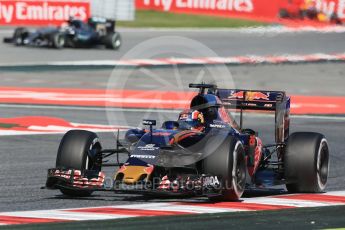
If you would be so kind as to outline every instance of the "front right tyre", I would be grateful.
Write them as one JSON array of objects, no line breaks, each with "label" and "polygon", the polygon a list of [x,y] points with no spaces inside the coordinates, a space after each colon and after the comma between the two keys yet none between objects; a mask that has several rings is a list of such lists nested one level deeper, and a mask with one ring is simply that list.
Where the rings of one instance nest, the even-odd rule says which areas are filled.
[{"label": "front right tyre", "polygon": [[[93,161],[89,156],[88,151],[100,151],[102,147],[96,134],[92,132],[84,130],[71,130],[66,133],[61,140],[57,155],[56,164],[56,168],[72,169],[79,170],[96,170],[101,171],[101,166],[97,165],[97,162]],[[90,191],[78,191],[71,189],[65,188],[61,188],[60,191],[65,195],[70,196],[81,197],[90,196],[92,192]]]}]

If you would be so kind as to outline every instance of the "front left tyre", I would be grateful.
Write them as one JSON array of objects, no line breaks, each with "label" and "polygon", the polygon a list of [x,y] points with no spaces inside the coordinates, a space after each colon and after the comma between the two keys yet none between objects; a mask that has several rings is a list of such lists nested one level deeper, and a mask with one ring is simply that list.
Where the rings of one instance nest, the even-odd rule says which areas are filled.
[{"label": "front left tyre", "polygon": [[211,151],[214,152],[203,160],[203,174],[217,175],[221,176],[223,182],[221,194],[218,196],[210,196],[209,199],[216,201],[234,201],[239,200],[243,193],[244,193],[246,181],[246,166],[245,153],[244,148],[242,144],[237,138],[233,137],[226,137],[223,141],[216,136],[209,139],[206,148],[209,146],[214,149]]},{"label": "front left tyre", "polygon": [[52,34],[51,34],[50,38],[50,42],[52,47],[57,49],[61,49],[64,48],[66,41],[65,35],[61,33],[54,33]]}]

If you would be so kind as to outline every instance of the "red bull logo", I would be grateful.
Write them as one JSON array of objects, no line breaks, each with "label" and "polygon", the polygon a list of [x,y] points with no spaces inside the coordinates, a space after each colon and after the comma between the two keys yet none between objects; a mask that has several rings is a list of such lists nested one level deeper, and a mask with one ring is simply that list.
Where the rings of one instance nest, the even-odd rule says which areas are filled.
[{"label": "red bull logo", "polygon": [[243,99],[245,97],[246,102],[247,101],[260,100],[269,100],[269,93],[256,92],[250,91],[239,91],[234,93],[230,96],[228,97],[231,99]]},{"label": "red bull logo", "polygon": [[189,118],[189,114],[187,113],[183,113],[185,114],[180,114],[179,120],[187,120]]}]

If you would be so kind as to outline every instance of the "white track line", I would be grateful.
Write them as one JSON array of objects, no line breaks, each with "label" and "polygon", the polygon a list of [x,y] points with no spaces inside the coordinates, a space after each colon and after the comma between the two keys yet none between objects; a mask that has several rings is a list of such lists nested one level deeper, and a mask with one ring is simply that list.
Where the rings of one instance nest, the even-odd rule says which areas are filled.
[{"label": "white track line", "polygon": [[243,209],[229,208],[216,208],[208,207],[196,206],[192,205],[190,206],[186,205],[182,205],[171,203],[153,203],[149,204],[128,205],[114,206],[111,207],[115,208],[138,209],[142,210],[163,211],[173,211],[180,212],[201,213],[214,213],[227,212],[244,211]]},{"label": "white track line", "polygon": [[344,205],[344,203],[337,203],[323,202],[319,202],[309,201],[289,199],[277,198],[268,198],[264,197],[266,198],[243,198],[243,202],[246,203],[258,204],[275,205],[279,205],[295,207],[318,207],[334,205]]},{"label": "white track line", "polygon": [[301,55],[296,55],[286,54],[274,56],[261,56],[253,55],[229,57],[211,57],[189,58],[176,58],[154,59],[147,59],[115,60],[100,60],[78,61],[69,61],[43,62],[11,63],[4,63],[0,64],[0,67],[32,67],[39,66],[64,67],[68,66],[79,67],[95,66],[124,67],[133,67],[133,68],[145,66],[146,67],[162,66],[181,65],[199,65],[228,64],[234,64],[238,65],[245,64],[258,64],[265,63],[269,64],[290,63],[298,63],[303,62],[307,63],[325,61],[345,61],[345,53],[332,54],[314,53],[315,54]]},{"label": "white track line", "polygon": [[345,191],[331,191],[326,193],[320,194],[322,195],[326,195],[341,196],[345,196]]},{"label": "white track line", "polygon": [[[134,204],[125,205],[109,206],[89,207],[73,209],[43,210],[31,211],[5,212],[0,214],[4,216],[13,216],[33,218],[49,218],[58,219],[75,220],[98,219],[118,218],[136,216],[135,214],[131,215],[120,215],[121,211],[117,214],[97,213],[93,211],[88,212],[89,209],[97,209],[101,211],[108,208],[123,209],[154,211],[169,211],[195,213],[215,213],[224,212],[247,211],[245,208],[233,208],[211,207],[183,204],[177,204],[173,202],[159,202],[154,203]],[[243,203],[270,205],[297,207],[318,207],[338,205],[344,205],[344,203],[339,203],[328,201],[314,201],[287,199],[281,198],[277,197],[242,198]],[[333,192],[332,195],[345,194],[345,190],[340,192]],[[331,195],[329,192],[324,195]]]},{"label": "white track line", "polygon": [[1,213],[1,215],[6,216],[20,217],[33,218],[47,218],[63,220],[73,220],[77,221],[86,220],[100,220],[113,219],[124,218],[133,217],[136,215],[128,215],[106,214],[100,214],[81,212],[80,213],[76,212],[71,212],[59,210],[44,210],[40,211],[33,211],[13,212]]},{"label": "white track line", "polygon": [[[242,202],[237,203],[238,207],[234,208],[198,206],[199,205],[184,203],[182,204],[174,202],[160,202],[122,205],[78,208],[49,210],[25,211],[8,212],[0,213],[0,216],[8,217],[19,218],[37,218],[38,221],[43,218],[52,219],[52,222],[58,220],[69,220],[73,221],[92,220],[100,220],[124,218],[140,216],[143,216],[142,210],[147,212],[144,216],[157,216],[169,214],[169,212],[175,212],[175,214],[193,214],[210,213],[231,212],[248,211],[245,205],[241,209],[241,204],[265,205],[275,206],[279,209],[280,206],[285,206],[293,208],[310,207],[319,207],[339,205],[345,205],[345,203],[336,202],[338,197],[334,197],[334,201],[330,200],[326,201],[314,201],[295,199],[278,198],[280,196],[271,196],[269,197],[247,198],[242,198]],[[345,197],[345,191],[337,191],[333,192],[325,193],[328,197],[335,196],[341,196]],[[33,223],[35,220],[31,220],[27,223]],[[161,213],[156,213],[156,211],[161,211]],[[128,209],[132,210],[133,212],[128,211]],[[6,225],[6,222],[1,223]],[[114,212],[118,212],[115,215]]]}]

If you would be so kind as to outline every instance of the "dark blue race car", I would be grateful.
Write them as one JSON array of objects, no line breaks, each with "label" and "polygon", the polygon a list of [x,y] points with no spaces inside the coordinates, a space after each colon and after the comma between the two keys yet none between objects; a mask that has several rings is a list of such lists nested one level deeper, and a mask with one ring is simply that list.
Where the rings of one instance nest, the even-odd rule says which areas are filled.
[{"label": "dark blue race car", "polygon": [[[88,196],[94,191],[107,191],[161,195],[183,195],[206,196],[212,199],[221,200],[238,200],[245,190],[260,188],[269,188],[275,185],[285,185],[289,192],[305,192],[316,193],[324,191],[327,183],[329,164],[329,151],[327,141],[322,134],[310,132],[299,132],[289,135],[289,122],[290,98],[283,91],[268,91],[229,89],[221,89],[214,85],[206,84],[190,84],[190,88],[199,88],[199,93],[191,100],[190,109],[181,112],[176,121],[165,121],[160,128],[154,128],[156,120],[143,120],[148,129],[132,129],[127,131],[124,140],[117,140],[117,149],[103,149],[96,134],[85,130],[73,130],[66,133],[61,141],[56,160],[56,167],[48,170],[48,178],[45,186],[50,189],[59,189],[63,194],[73,196]],[[275,113],[275,142],[264,145],[255,130],[243,128],[242,116],[243,110],[271,111]],[[101,169],[107,166],[119,166],[108,180]],[[240,113],[240,117],[237,123],[227,109],[237,109]],[[118,154],[126,154],[126,160],[120,163]],[[117,155],[113,162],[105,159],[113,155]]]},{"label": "dark blue race car", "polygon": [[122,42],[120,34],[115,29],[115,21],[97,17],[91,17],[87,23],[80,20],[74,19],[67,20],[66,26],[58,27],[49,27],[41,28],[31,32],[26,28],[20,27],[15,29],[13,36],[9,38],[4,38],[4,43],[12,43],[18,46],[40,46],[51,47],[59,49],[66,47],[78,48],[81,47],[86,48],[103,45],[107,48],[116,50],[120,48]]}]

